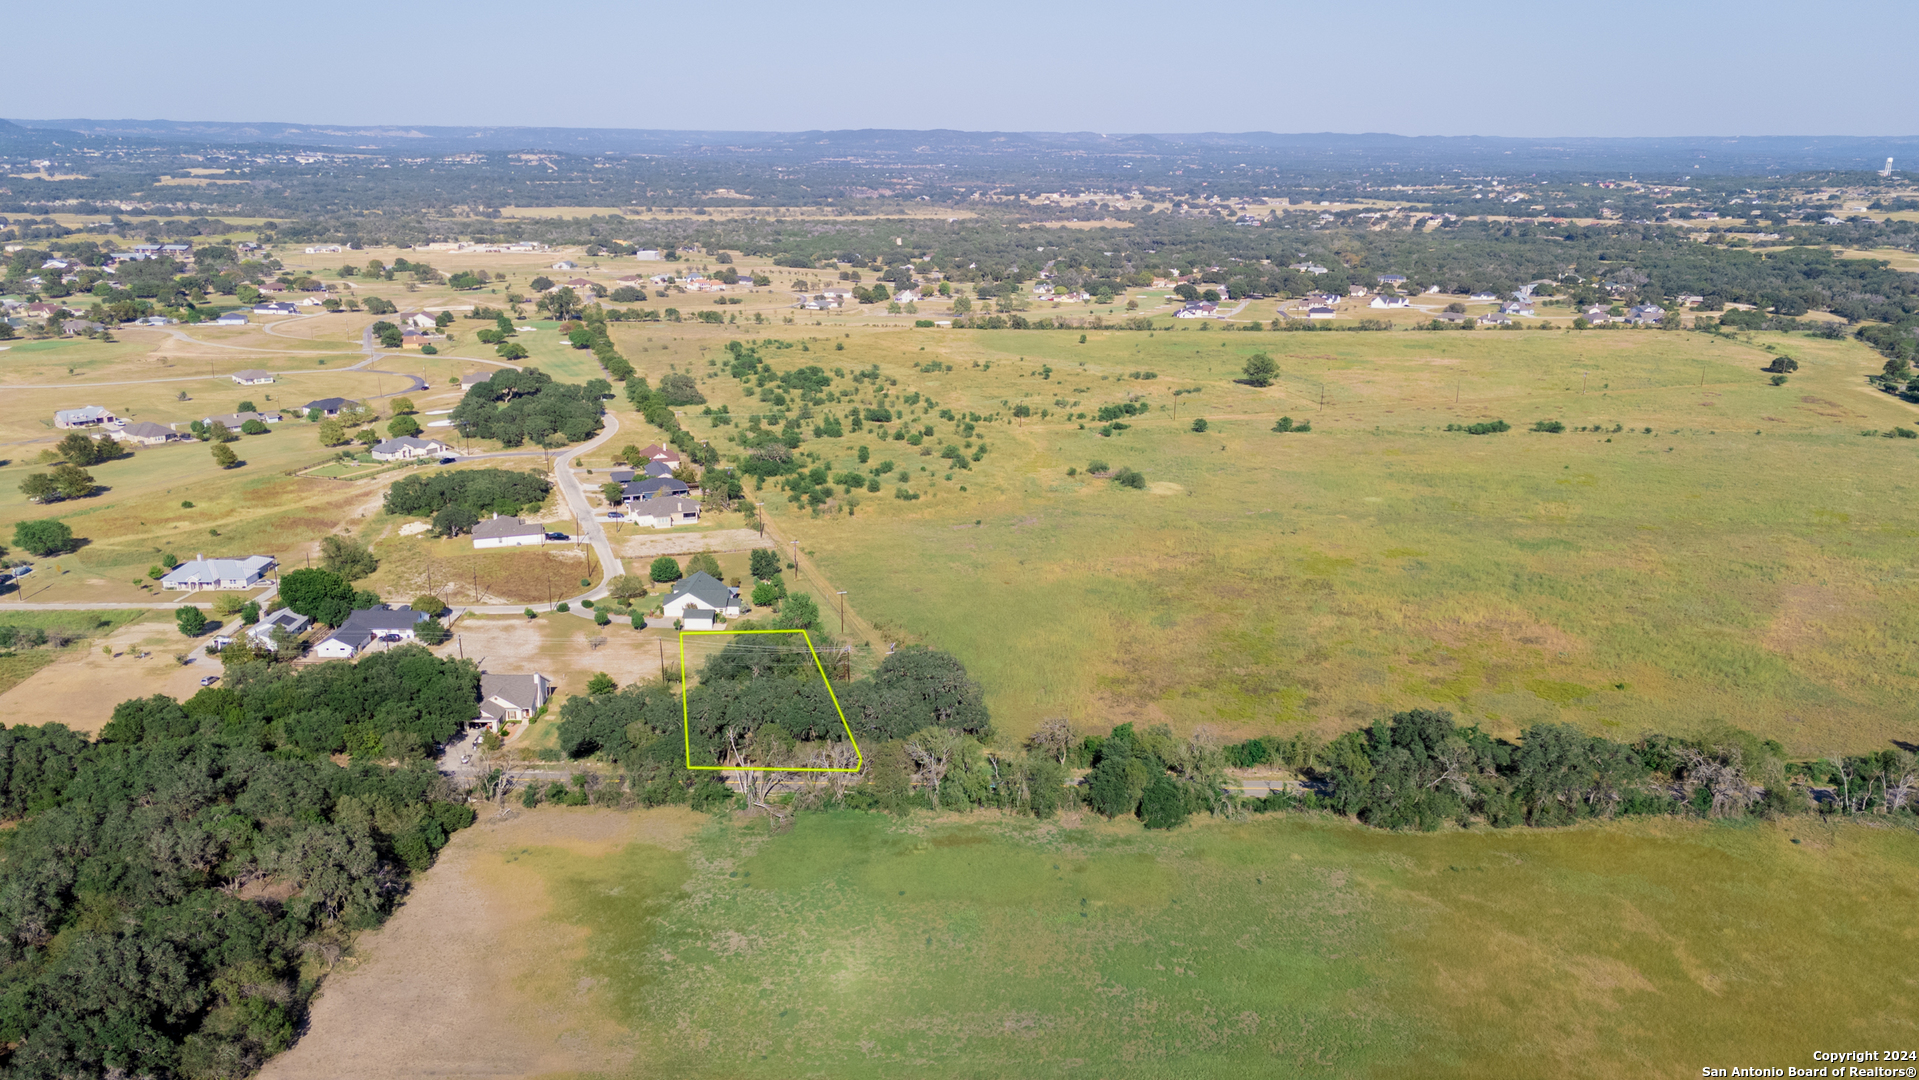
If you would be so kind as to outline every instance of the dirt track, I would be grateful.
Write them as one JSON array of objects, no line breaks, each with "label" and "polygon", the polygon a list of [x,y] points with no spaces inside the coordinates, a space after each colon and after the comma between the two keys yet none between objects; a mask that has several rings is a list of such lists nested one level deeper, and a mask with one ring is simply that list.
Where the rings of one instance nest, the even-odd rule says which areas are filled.
[{"label": "dirt track", "polygon": [[679,847],[704,819],[683,809],[636,812],[543,808],[493,825],[484,810],[481,823],[456,835],[387,926],[360,938],[353,956],[336,967],[313,1004],[308,1030],[291,1050],[270,1062],[259,1075],[265,1080],[335,1080],[340,1077],[506,1077],[619,1069],[630,1057],[620,1046],[623,1033],[588,1006],[591,987],[576,979],[572,962],[582,955],[583,930],[545,919],[550,903],[537,875],[516,871],[500,857],[510,849],[550,845],[585,855],[608,854],[636,840],[671,848]]}]

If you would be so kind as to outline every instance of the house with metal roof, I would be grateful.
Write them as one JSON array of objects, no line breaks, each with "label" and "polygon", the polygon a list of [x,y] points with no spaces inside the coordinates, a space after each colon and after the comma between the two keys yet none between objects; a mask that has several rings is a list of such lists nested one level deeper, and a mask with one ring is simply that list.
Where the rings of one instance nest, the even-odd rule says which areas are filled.
[{"label": "house with metal roof", "polygon": [[162,588],[170,590],[194,591],[246,589],[258,584],[277,563],[272,556],[259,555],[236,559],[224,558],[209,559],[196,555],[196,559],[180,564],[161,578]]},{"label": "house with metal roof", "polygon": [[274,382],[274,376],[269,372],[258,369],[249,369],[233,373],[230,378],[240,385],[257,385],[270,384]]},{"label": "house with metal roof", "polygon": [[93,427],[109,424],[115,419],[105,407],[93,406],[85,406],[80,408],[56,411],[54,415],[54,427],[64,429]]}]

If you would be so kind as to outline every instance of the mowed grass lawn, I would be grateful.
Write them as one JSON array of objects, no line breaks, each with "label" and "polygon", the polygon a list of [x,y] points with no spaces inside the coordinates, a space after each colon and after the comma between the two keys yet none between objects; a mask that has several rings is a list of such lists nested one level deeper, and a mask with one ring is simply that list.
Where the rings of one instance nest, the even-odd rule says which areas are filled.
[{"label": "mowed grass lawn", "polygon": [[1666,820],[1563,830],[1392,834],[1300,815],[1147,834],[1131,823],[913,822],[851,813],[801,817],[790,831],[768,838],[763,824],[712,824],[683,852],[636,843],[608,856],[532,847],[490,856],[508,880],[543,880],[554,918],[588,931],[576,970],[538,978],[590,987],[599,1011],[629,1031],[633,1076],[837,1077],[1082,1075],[1099,1077],[1697,1075],[1704,1064],[1810,1064],[1813,1050],[1911,1039],[1919,988],[1886,962],[1914,944],[1905,913],[1919,896],[1919,839],[1912,832],[1810,823],[1729,827]]},{"label": "mowed grass lawn", "polygon": [[[901,639],[953,650],[986,687],[998,726],[1017,737],[1052,715],[1097,728],[1129,719],[1236,734],[1345,729],[1399,708],[1441,705],[1504,736],[1552,719],[1619,736],[1732,723],[1781,739],[1796,753],[1856,750],[1914,737],[1919,668],[1910,551],[1919,519],[1908,493],[1919,442],[1859,434],[1919,424],[1919,410],[1863,387],[1880,358],[1858,344],[1772,334],[1733,340],[1685,332],[1265,333],[1050,333],[856,330],[829,338],[799,326],[809,349],[766,350],[774,366],[878,367],[894,380],[892,407],[916,389],[938,403],[906,410],[938,431],[923,450],[962,441],[936,409],[1005,414],[1026,403],[1033,419],[979,426],[988,455],[950,478],[937,455],[867,435],[807,442],[844,470],[861,443],[901,467],[852,514],[801,512],[770,487],[757,496],[863,614]],[[1122,402],[1135,394],[1153,408],[1111,439],[1058,416]],[[714,403],[751,411],[736,383],[677,348]],[[1262,391],[1232,381],[1255,350],[1280,362],[1280,382]],[[1083,473],[1092,459],[1143,471],[1150,488],[1130,491]],[[1759,369],[1783,352],[1802,365],[1780,388]],[[1514,430],[1473,437],[1443,428],[1499,417]],[[739,427],[710,427],[690,408],[684,418],[700,437],[723,441]],[[1279,415],[1313,422],[1312,434],[1274,434]],[[669,366],[642,352],[633,358],[655,379]],[[1542,418],[1567,424],[1563,435],[1527,431]],[[890,497],[902,472],[920,501]]]}]

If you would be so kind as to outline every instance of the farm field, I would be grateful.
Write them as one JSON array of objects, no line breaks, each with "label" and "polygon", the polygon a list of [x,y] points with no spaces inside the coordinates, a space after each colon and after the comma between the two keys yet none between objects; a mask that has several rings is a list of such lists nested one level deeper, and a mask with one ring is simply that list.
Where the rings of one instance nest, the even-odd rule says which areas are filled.
[{"label": "farm field", "polygon": [[[1899,914],[1919,898],[1919,842],[1910,831],[1796,822],[1738,827],[1666,820],[1568,829],[1395,834],[1304,816],[1202,825],[1162,835],[1093,820],[893,819],[867,814],[802,815],[791,830],[769,838],[763,822],[707,822],[685,812],[542,809],[460,833],[405,909],[328,982],[302,1040],[261,1074],[274,1080],[331,1075],[415,1075],[419,1059],[382,1051],[433,1053],[437,1071],[651,1077],[1083,1075],[1213,1077],[1305,1072],[1345,1076],[1698,1075],[1702,1065],[1811,1063],[1811,1050],[1855,1042],[1860,1031],[1911,1032],[1919,987],[1881,965],[1912,938]],[[445,1000],[423,1033],[411,1004]]]},{"label": "farm field", "polygon": [[[1874,434],[1919,421],[1919,411],[1864,386],[1880,359],[1857,343],[1763,334],[1731,338],[1668,332],[1305,333],[1248,335],[1198,331],[1052,333],[848,330],[830,338],[802,326],[794,348],[765,351],[773,366],[879,367],[894,395],[925,394],[908,423],[937,429],[922,448],[855,435],[807,442],[834,472],[852,468],[861,442],[921,499],[864,494],[855,514],[799,512],[771,490],[756,494],[782,538],[795,538],[850,604],[892,636],[955,651],[987,688],[997,725],[1017,738],[1051,715],[1097,728],[1127,719],[1240,735],[1347,729],[1399,708],[1442,705],[1502,736],[1551,719],[1618,736],[1735,723],[1808,755],[1914,738],[1911,580],[1903,566],[1919,520],[1901,497],[1918,442]],[[646,375],[694,370],[708,398],[742,418],[755,406],[711,366],[721,335],[702,358],[694,339],[668,353],[628,351]],[[963,472],[931,454],[960,438],[935,409],[1006,416],[1023,403],[1033,417],[978,427],[989,453]],[[1061,417],[1138,397],[1151,410],[1111,437]],[[1272,354],[1282,373],[1267,390],[1235,383],[1241,364],[1256,350]],[[1094,460],[1143,471],[1149,484],[1136,492],[1084,474]],[[1779,354],[1803,365],[1780,387],[1760,370]],[[711,427],[689,408],[682,422],[721,445],[737,427]],[[1478,437],[1443,429],[1497,418],[1514,430]],[[1279,416],[1312,422],[1311,434],[1272,432]],[[1560,435],[1528,431],[1542,419],[1567,425]]]}]

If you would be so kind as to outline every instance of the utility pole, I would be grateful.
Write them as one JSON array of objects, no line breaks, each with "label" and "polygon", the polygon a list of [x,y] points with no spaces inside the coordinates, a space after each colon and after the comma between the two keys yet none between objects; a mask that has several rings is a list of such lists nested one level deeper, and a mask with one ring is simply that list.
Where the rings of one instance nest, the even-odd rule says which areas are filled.
[{"label": "utility pole", "polygon": [[764,536],[763,503],[756,502],[756,515],[758,523],[758,532],[761,538],[765,537]]},{"label": "utility pole", "polygon": [[659,647],[660,674],[663,688],[667,685],[666,675],[664,665],[663,644],[663,640],[656,642]]},{"label": "utility pole", "polygon": [[840,598],[840,628],[843,636],[845,632],[845,602],[846,590],[839,590],[837,594]]}]

